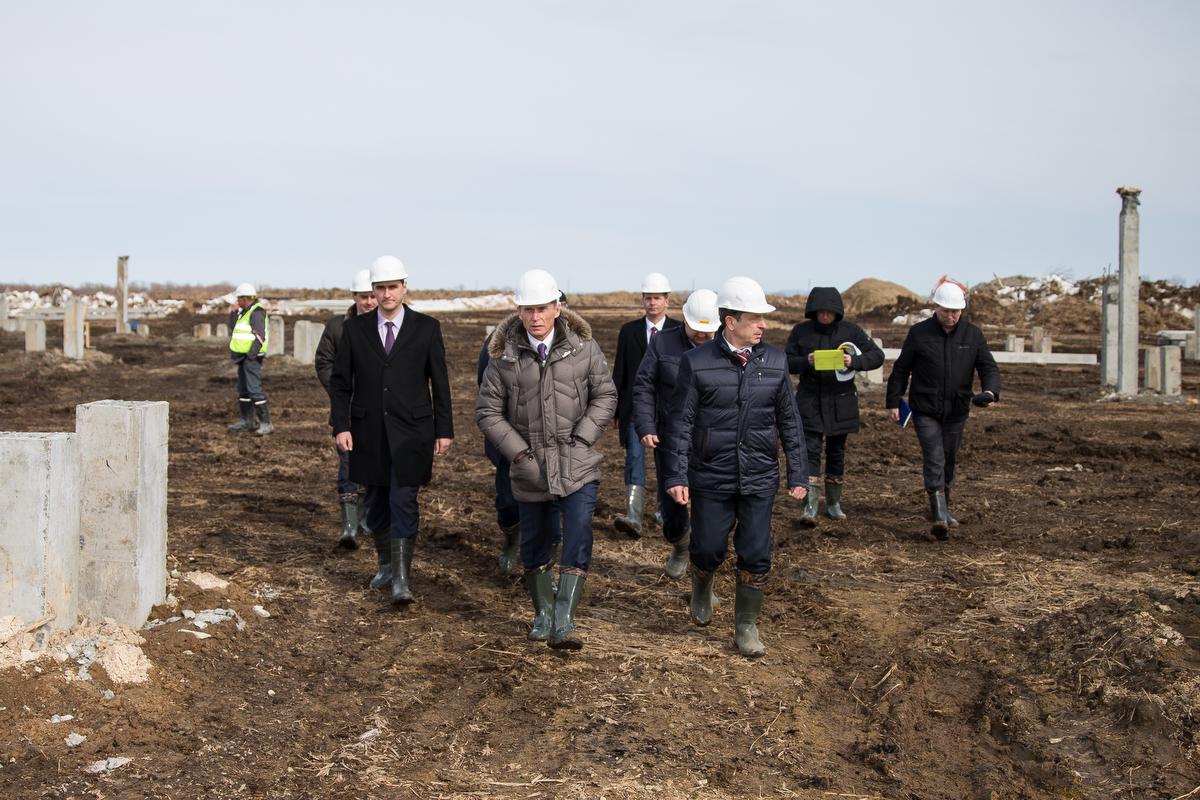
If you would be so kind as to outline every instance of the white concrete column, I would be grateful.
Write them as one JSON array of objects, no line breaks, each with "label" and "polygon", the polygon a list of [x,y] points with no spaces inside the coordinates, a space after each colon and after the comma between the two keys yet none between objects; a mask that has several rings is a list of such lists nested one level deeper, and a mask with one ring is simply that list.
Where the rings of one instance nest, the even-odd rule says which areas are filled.
[{"label": "white concrete column", "polygon": [[1118,350],[1119,283],[1116,276],[1110,275],[1105,280],[1101,297],[1102,312],[1101,323],[1101,350],[1100,357],[1101,386],[1117,386]]},{"label": "white concrete column", "polygon": [[1041,346],[1044,334],[1044,328],[1041,326],[1034,326],[1031,331],[1031,336],[1032,352],[1042,352]]},{"label": "white concrete column", "polygon": [[1044,353],[1052,353],[1052,336],[1048,334],[1043,334],[1039,342],[1039,348],[1035,350],[1035,352]]},{"label": "white concrete column", "polygon": [[69,358],[82,359],[85,354],[85,344],[86,306],[78,297],[72,296],[66,299],[64,307],[63,334],[63,354]]},{"label": "white concrete column", "polygon": [[1118,379],[1118,394],[1133,395],[1137,393],[1138,341],[1138,306],[1140,287],[1138,254],[1139,250],[1139,189],[1124,187],[1117,190],[1122,198],[1122,209],[1120,215],[1119,254],[1119,266]]},{"label": "white concrete column", "polygon": [[53,615],[49,630],[67,629],[77,621],[77,572],[80,526],[80,476],[76,434],[67,433],[6,433],[0,433],[0,508],[0,594],[0,615],[17,615],[28,625]]},{"label": "white concrete column", "polygon": [[150,326],[144,322],[140,322],[136,331],[136,335],[142,338],[150,338]]},{"label": "white concrete column", "polygon": [[324,326],[309,321],[301,320],[295,323],[293,331],[294,345],[294,356],[301,364],[314,364],[316,350]]},{"label": "white concrete column", "polygon": [[9,318],[9,302],[7,296],[0,295],[0,329],[9,330],[7,325]]},{"label": "white concrete column", "polygon": [[78,405],[75,409],[81,479],[80,537],[82,544],[79,562],[80,610],[94,618],[111,617],[136,629],[145,622],[153,605],[165,601],[167,541],[168,402],[132,402],[108,400]]},{"label": "white concrete column", "polygon": [[46,347],[46,324],[44,320],[26,320],[25,327],[25,350],[28,352],[36,352],[45,351]]},{"label": "white concrete column", "polygon": [[211,337],[211,333],[212,327],[210,323],[199,323],[193,326],[193,334],[194,338],[202,339]]},{"label": "white concrete column", "polygon": [[[863,373],[866,384],[883,384],[883,365],[874,370],[867,371]],[[872,337],[872,341],[881,349],[883,348],[883,343],[881,339]]]},{"label": "white concrete column", "polygon": [[1194,331],[1197,341],[1197,347],[1193,354],[1193,360],[1200,360],[1200,305],[1197,305],[1194,310]]},{"label": "white concrete column", "polygon": [[218,323],[215,328],[215,335],[217,338],[230,339],[230,334],[228,325],[224,323]]},{"label": "white concrete column", "polygon": [[1160,367],[1161,393],[1168,396],[1181,396],[1181,376],[1182,356],[1181,349],[1177,346],[1164,346],[1159,348],[1160,352]]},{"label": "white concrete column", "polygon": [[268,327],[269,337],[268,347],[266,355],[284,355],[286,351],[285,326],[285,321],[283,317],[278,315],[270,315],[268,319]]},{"label": "white concrete column", "polygon": [[1144,388],[1149,391],[1162,392],[1161,347],[1147,347],[1144,351]]},{"label": "white concrete column", "polygon": [[1197,348],[1200,343],[1200,336],[1194,333],[1188,333],[1185,342],[1185,349],[1184,358],[1191,360],[1196,360],[1200,359],[1197,353]]},{"label": "white concrete column", "polygon": [[128,298],[128,262],[129,256],[119,256],[117,267],[116,292],[116,333],[125,333],[129,331],[127,306]]}]

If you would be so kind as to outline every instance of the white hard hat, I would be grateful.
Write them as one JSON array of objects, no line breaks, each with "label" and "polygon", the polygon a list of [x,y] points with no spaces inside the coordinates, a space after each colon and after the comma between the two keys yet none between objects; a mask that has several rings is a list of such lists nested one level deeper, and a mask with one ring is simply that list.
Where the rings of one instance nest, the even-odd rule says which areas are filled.
[{"label": "white hard hat", "polygon": [[519,306],[537,306],[552,303],[557,303],[560,299],[560,291],[554,277],[544,270],[534,269],[524,273],[519,280],[514,298],[514,302]]},{"label": "white hard hat", "polygon": [[955,283],[948,281],[944,281],[938,285],[933,294],[932,301],[937,305],[945,309],[956,310],[964,309],[966,305],[965,293],[962,287]]},{"label": "white hard hat", "polygon": [[386,255],[378,258],[373,262],[370,271],[370,279],[372,283],[396,281],[405,281],[409,277],[400,259],[390,255]]},{"label": "white hard hat", "polygon": [[767,303],[764,291],[758,283],[749,277],[735,277],[726,281],[721,287],[717,294],[717,304],[719,308],[758,314],[764,314],[774,311],[775,307]]},{"label": "white hard hat", "polygon": [[365,269],[356,272],[350,287],[351,293],[363,293],[372,291],[371,278],[371,270]]},{"label": "white hard hat", "polygon": [[643,294],[668,294],[672,291],[669,286],[669,282],[665,275],[658,273],[650,273],[644,277],[641,290]]},{"label": "white hard hat", "polygon": [[257,293],[255,288],[252,284],[246,283],[242,283],[235,288],[235,296],[240,297],[256,297]]},{"label": "white hard hat", "polygon": [[692,292],[683,307],[682,312],[687,325],[694,330],[704,332],[715,332],[720,327],[720,323],[716,293],[706,289],[701,289]]}]

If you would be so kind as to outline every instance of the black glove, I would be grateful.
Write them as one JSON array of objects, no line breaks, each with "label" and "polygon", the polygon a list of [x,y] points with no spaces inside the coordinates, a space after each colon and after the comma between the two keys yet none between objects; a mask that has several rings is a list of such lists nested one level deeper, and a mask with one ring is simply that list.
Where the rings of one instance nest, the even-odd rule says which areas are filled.
[{"label": "black glove", "polygon": [[972,400],[972,404],[977,407],[984,407],[996,401],[994,394],[990,391],[984,391],[974,396]]}]

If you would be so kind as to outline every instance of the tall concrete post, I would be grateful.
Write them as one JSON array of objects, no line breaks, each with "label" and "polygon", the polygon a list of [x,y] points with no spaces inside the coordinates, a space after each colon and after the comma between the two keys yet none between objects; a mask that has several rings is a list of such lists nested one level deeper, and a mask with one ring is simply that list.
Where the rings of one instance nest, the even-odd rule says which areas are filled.
[{"label": "tall concrete post", "polygon": [[26,352],[38,352],[46,350],[46,324],[44,320],[26,320],[25,325],[25,348]]},{"label": "tall concrete post", "polygon": [[118,258],[116,288],[116,333],[129,333],[127,308],[128,294],[128,262],[129,256],[121,256]]},{"label": "tall concrete post", "polygon": [[1200,305],[1197,305],[1194,310],[1194,320],[1195,334],[1197,342],[1197,347],[1193,355],[1193,360],[1200,360]]},{"label": "tall concrete post", "polygon": [[1044,335],[1044,328],[1041,326],[1034,326],[1031,330],[1031,337],[1032,351],[1036,353],[1042,352],[1042,342]]},{"label": "tall concrete post", "polygon": [[1164,346],[1160,349],[1160,377],[1161,383],[1160,390],[1164,395],[1173,396],[1180,396],[1182,387],[1181,378],[1182,355],[1181,348],[1177,346]]},{"label": "tall concrete post", "polygon": [[9,308],[9,304],[7,296],[0,296],[0,329],[8,330]]},{"label": "tall concrete post", "polygon": [[94,618],[111,617],[136,629],[145,622],[153,605],[165,601],[166,586],[167,526],[168,402],[133,402],[106,400],[76,406],[76,418],[81,484],[79,579],[81,611]]},{"label": "tall concrete post", "polygon": [[1106,277],[1101,296],[1102,314],[1102,337],[1100,359],[1101,386],[1116,386],[1118,374],[1118,337],[1119,283],[1115,275],[1110,275]]},{"label": "tall concrete post", "polygon": [[270,315],[268,319],[268,346],[266,355],[284,355],[286,351],[285,346],[285,321],[283,317],[279,315]]},{"label": "tall concrete post", "polygon": [[1163,387],[1161,368],[1162,364],[1161,347],[1153,346],[1143,350],[1144,362],[1143,372],[1144,378],[1144,388],[1148,391],[1161,392]]},{"label": "tall concrete post", "polygon": [[66,357],[74,359],[83,359],[86,351],[85,333],[86,317],[87,306],[77,297],[73,295],[67,299],[64,308],[63,335],[63,352]]},{"label": "tall concrete post", "polygon": [[6,433],[0,433],[0,484],[6,488],[0,494],[0,550],[5,556],[0,562],[0,613],[17,615],[28,625],[52,616],[48,630],[68,629],[76,622],[78,592],[76,579],[80,537],[80,475],[76,434],[69,433]]},{"label": "tall concrete post", "polygon": [[1138,308],[1140,284],[1139,275],[1139,214],[1137,208],[1140,203],[1138,196],[1141,190],[1122,186],[1117,192],[1122,196],[1122,209],[1120,215],[1119,254],[1119,311],[1118,334],[1118,375],[1117,392],[1122,395],[1136,395],[1138,390]]}]

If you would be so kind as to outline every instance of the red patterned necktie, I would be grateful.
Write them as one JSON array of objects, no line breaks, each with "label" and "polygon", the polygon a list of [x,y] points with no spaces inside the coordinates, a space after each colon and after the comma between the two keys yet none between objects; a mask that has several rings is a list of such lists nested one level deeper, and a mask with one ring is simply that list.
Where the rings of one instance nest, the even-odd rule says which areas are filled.
[{"label": "red patterned necktie", "polygon": [[740,361],[742,366],[745,366],[750,356],[750,351],[736,351],[735,349],[734,353]]},{"label": "red patterned necktie", "polygon": [[394,333],[394,326],[392,322],[388,321],[385,323],[387,330],[384,346],[385,351],[389,356],[395,340]]}]

